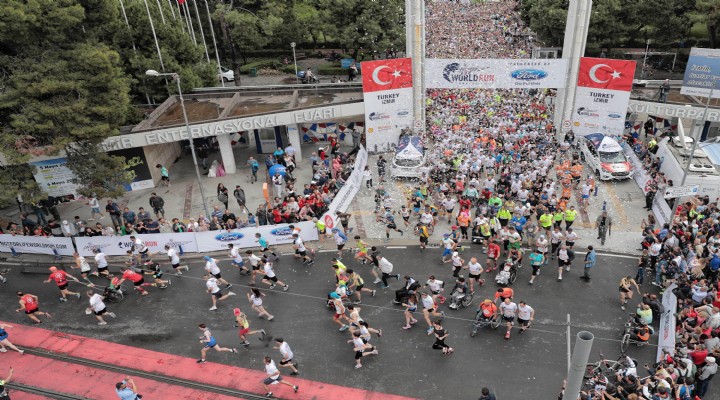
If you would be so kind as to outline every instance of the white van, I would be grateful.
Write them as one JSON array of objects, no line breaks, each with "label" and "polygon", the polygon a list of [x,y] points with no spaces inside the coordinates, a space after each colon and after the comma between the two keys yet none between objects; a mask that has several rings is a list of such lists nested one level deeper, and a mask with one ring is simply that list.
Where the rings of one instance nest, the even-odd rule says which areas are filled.
[{"label": "white van", "polygon": [[631,164],[628,161],[619,143],[614,139],[601,133],[595,133],[578,138],[577,144],[580,150],[580,156],[587,164],[600,180],[622,180],[631,178],[633,173]]}]

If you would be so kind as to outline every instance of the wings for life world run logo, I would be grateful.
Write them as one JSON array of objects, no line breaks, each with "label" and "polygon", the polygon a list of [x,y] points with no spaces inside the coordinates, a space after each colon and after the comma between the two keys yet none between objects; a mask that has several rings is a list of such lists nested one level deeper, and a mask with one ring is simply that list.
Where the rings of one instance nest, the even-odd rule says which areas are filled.
[{"label": "wings for life world run logo", "polygon": [[222,233],[215,236],[215,240],[223,242],[231,242],[239,240],[243,238],[245,236],[241,233],[235,232],[225,232],[227,233]]},{"label": "wings for life world run logo", "polygon": [[495,75],[491,73],[482,73],[485,68],[473,67],[464,67],[459,64],[461,63],[450,63],[445,66],[443,70],[443,78],[450,83],[470,84],[483,83],[493,83],[495,80]]},{"label": "wings for life world run logo", "polygon": [[95,250],[101,250],[104,248],[112,246],[113,245],[109,243],[103,244],[95,244],[92,242],[88,242],[83,248],[84,251],[88,252],[92,252]]},{"label": "wings for life world run logo", "polygon": [[598,111],[585,108],[586,107],[581,107],[576,110],[578,115],[592,117],[598,117],[600,116]]}]

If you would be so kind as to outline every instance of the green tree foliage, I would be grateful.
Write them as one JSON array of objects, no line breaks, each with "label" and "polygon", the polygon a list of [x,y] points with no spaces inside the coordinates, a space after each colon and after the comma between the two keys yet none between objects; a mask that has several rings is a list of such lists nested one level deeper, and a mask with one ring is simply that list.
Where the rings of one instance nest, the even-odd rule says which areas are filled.
[{"label": "green tree foliage", "polygon": [[[119,54],[108,45],[100,41],[115,24],[118,14],[112,0],[8,0],[0,4],[0,63],[2,91],[0,95],[0,144],[4,147],[3,154],[10,164],[17,164],[9,174],[0,174],[0,183],[5,187],[17,188],[26,200],[37,198],[36,185],[18,184],[19,178],[26,179],[32,174],[32,168],[24,163],[33,156],[51,156],[67,150],[70,144],[79,141],[95,145],[105,138],[117,134],[119,126],[124,123],[130,104],[128,93],[129,81],[122,68]],[[102,181],[80,180],[80,184],[90,188],[95,185],[102,186]]]},{"label": "green tree foliage", "polygon": [[720,3],[716,0],[696,0],[696,7],[697,13],[694,20],[705,24],[707,28],[707,32],[710,43],[710,47],[717,48],[720,46],[718,35],[720,32]]}]

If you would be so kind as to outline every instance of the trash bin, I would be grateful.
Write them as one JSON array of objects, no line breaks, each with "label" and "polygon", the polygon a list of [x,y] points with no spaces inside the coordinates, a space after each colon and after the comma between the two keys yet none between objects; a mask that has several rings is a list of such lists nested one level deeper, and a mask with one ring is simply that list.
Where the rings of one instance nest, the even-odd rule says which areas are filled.
[{"label": "trash bin", "polygon": [[257,68],[250,68],[249,72],[249,76],[252,77],[257,77]]}]

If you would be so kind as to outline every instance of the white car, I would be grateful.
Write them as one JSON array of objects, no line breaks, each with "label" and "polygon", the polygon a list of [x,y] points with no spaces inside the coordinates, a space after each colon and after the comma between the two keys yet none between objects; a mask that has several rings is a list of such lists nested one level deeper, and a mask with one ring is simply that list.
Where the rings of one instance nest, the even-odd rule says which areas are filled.
[{"label": "white car", "polygon": [[648,81],[643,79],[634,79],[633,82],[633,87],[645,87],[648,85]]},{"label": "white car", "polygon": [[220,68],[221,72],[218,76],[218,80],[222,79],[225,82],[233,81],[235,80],[234,75],[234,71],[230,69],[221,66]]},{"label": "white car", "polygon": [[597,133],[578,138],[578,145],[581,152],[581,157],[600,180],[622,180],[632,178],[632,168],[626,157],[620,144],[615,140],[600,133]]}]

